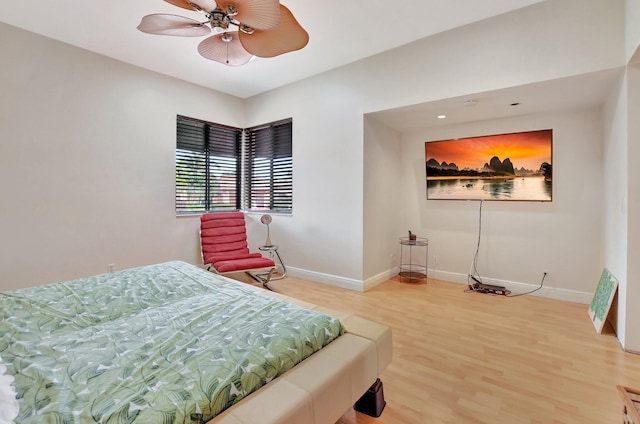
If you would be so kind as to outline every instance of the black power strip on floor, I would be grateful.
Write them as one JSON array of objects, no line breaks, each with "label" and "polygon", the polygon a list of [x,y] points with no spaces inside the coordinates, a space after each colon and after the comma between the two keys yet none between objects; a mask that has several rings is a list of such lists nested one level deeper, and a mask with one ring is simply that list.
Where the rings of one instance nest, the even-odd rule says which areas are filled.
[{"label": "black power strip on floor", "polygon": [[506,295],[510,293],[506,288],[502,286],[492,285],[481,283],[477,283],[472,286],[473,291],[482,293],[500,295]]},{"label": "black power strip on floor", "polygon": [[472,275],[468,276],[475,282],[473,285],[469,285],[469,290],[471,291],[483,293],[488,294],[503,295],[507,295],[511,292],[502,286],[486,284],[482,283],[478,278]]}]

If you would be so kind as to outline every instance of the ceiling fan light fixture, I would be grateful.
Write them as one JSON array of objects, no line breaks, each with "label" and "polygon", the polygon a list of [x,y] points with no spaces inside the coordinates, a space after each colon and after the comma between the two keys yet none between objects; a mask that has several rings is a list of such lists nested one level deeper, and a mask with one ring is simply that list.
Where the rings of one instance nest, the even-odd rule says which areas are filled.
[{"label": "ceiling fan light fixture", "polygon": [[[239,66],[247,63],[255,57],[268,58],[301,49],[308,44],[309,36],[305,29],[299,24],[289,9],[280,4],[279,0],[205,0],[163,0],[169,3],[182,8],[198,12],[206,16],[206,22],[201,22],[181,16],[166,14],[156,14],[144,16],[138,28],[142,32],[161,35],[198,36],[210,34],[212,30],[219,33],[201,42],[198,46],[198,52],[204,57],[231,66]],[[232,25],[238,30],[228,31]]]},{"label": "ceiling fan light fixture", "polygon": [[246,51],[242,46],[238,38],[227,32],[214,35],[203,40],[198,46],[198,52],[205,58],[230,66],[240,66],[247,63],[252,59],[253,55]]}]

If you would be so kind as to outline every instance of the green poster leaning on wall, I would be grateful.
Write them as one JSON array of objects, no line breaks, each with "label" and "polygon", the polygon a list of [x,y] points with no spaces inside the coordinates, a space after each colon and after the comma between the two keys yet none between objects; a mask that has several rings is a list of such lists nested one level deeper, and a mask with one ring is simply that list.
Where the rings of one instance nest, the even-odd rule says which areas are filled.
[{"label": "green poster leaning on wall", "polygon": [[601,334],[615,294],[618,283],[617,279],[605,268],[603,271],[595,293],[589,309],[589,315],[591,318],[597,332]]}]

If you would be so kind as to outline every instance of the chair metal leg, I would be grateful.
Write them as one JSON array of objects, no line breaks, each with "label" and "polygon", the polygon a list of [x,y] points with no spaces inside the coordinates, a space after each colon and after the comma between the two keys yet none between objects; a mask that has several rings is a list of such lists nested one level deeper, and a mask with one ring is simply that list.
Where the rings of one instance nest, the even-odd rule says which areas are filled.
[{"label": "chair metal leg", "polygon": [[[287,273],[286,267],[278,251],[277,247],[273,247],[269,246],[269,253],[272,259],[274,259],[274,252],[281,267],[283,272],[279,274],[277,271],[278,266],[275,268],[269,271],[270,275],[268,281],[273,281],[282,279],[286,277]],[[264,276],[267,275],[267,272],[257,273],[252,272],[248,272],[251,277],[262,283],[265,278]],[[266,247],[261,247],[260,250],[266,250]]]},{"label": "chair metal leg", "polygon": [[271,268],[268,272],[257,273],[249,271],[246,271],[246,274],[250,276],[260,283],[261,283],[263,287],[271,291],[275,291],[270,287],[268,283],[273,279],[272,276],[275,272],[276,270],[275,268]]},{"label": "chair metal leg", "polygon": [[272,277],[271,280],[279,280],[285,278],[287,273],[285,264],[283,262],[279,254],[278,250],[275,250],[275,253],[282,268],[282,274],[279,275],[275,277]]}]

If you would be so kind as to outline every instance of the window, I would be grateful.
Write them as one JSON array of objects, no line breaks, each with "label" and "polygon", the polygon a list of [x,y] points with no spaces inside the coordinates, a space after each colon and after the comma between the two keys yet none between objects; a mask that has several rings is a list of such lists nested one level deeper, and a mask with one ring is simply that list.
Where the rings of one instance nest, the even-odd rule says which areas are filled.
[{"label": "window", "polygon": [[292,121],[286,120],[251,128],[245,130],[245,152],[244,156],[245,170],[245,196],[244,203],[247,210],[285,212],[290,212],[292,208],[292,192],[293,186],[292,163]]},{"label": "window", "polygon": [[238,209],[240,191],[239,187],[240,163],[239,159],[241,144],[242,130],[235,128],[218,125],[178,116],[177,123],[176,170],[176,213],[194,213],[215,210],[234,210]]},{"label": "window", "polygon": [[292,123],[291,119],[264,125],[246,130],[198,120],[182,116],[177,116],[176,169],[176,213],[180,214],[230,210],[252,210],[259,211],[292,212]]}]

